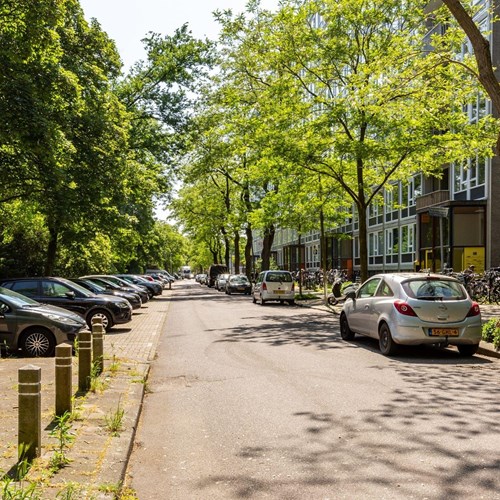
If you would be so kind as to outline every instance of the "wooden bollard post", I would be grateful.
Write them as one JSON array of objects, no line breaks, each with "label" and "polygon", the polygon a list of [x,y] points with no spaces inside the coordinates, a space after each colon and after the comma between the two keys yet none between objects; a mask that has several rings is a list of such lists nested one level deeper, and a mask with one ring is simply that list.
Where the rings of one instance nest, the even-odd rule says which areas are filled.
[{"label": "wooden bollard post", "polygon": [[93,355],[93,359],[94,367],[96,375],[100,375],[102,373],[103,369],[104,343],[104,336],[105,330],[101,318],[95,318],[92,322],[92,337]]},{"label": "wooden bollard post", "polygon": [[71,413],[72,409],[72,404],[71,400],[72,396],[72,346],[68,344],[61,344],[56,347],[55,372],[55,412],[56,416],[62,416],[67,412]]},{"label": "wooden bollard post", "polygon": [[28,365],[18,370],[18,459],[31,461],[41,455],[41,368],[33,365]]},{"label": "wooden bollard post", "polygon": [[86,330],[79,333],[78,348],[78,378],[79,382],[78,387],[80,392],[87,392],[90,386],[91,374],[92,343],[91,332]]}]

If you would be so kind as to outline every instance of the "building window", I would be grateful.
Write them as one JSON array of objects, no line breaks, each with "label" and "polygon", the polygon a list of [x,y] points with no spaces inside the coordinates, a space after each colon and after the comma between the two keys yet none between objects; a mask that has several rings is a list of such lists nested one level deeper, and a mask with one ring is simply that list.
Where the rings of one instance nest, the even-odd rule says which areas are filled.
[{"label": "building window", "polygon": [[410,224],[401,227],[401,253],[413,253],[415,250],[415,240],[416,224]]},{"label": "building window", "polygon": [[460,164],[453,164],[454,180],[454,192],[457,193],[486,184],[485,183],[487,158],[473,157]]},{"label": "building window", "polygon": [[399,251],[399,228],[386,229],[386,248],[385,255],[397,255]]},{"label": "building window", "polygon": [[375,256],[379,256],[383,254],[383,234],[382,230],[377,232],[371,233],[368,235],[369,245],[369,256],[371,257]]}]

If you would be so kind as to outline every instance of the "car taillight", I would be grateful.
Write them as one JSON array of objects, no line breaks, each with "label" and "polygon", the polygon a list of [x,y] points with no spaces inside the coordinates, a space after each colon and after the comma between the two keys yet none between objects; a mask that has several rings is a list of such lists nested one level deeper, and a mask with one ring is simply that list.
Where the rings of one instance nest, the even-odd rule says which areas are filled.
[{"label": "car taillight", "polygon": [[417,315],[410,305],[409,306],[406,302],[399,300],[394,301],[394,306],[399,313],[403,315],[410,316],[414,316],[416,317]]},{"label": "car taillight", "polygon": [[262,284],[262,290],[267,290],[267,286],[265,282]]},{"label": "car taillight", "polygon": [[480,314],[480,308],[478,304],[479,303],[473,302],[471,307],[467,315],[467,317],[471,317],[476,316]]}]

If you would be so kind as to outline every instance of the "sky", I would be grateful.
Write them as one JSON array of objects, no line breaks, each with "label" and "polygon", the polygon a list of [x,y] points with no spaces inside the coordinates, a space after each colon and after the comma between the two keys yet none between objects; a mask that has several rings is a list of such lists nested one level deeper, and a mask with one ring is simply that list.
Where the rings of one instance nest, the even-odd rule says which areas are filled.
[{"label": "sky", "polygon": [[[214,19],[212,13],[216,10],[231,9],[236,14],[244,11],[248,0],[80,0],[80,4],[85,14],[86,19],[96,18],[109,37],[115,41],[123,62],[125,71],[137,61],[146,58],[141,40],[151,31],[163,35],[172,35],[175,30],[187,22],[194,36],[198,38],[205,38],[216,39],[219,31],[219,25]],[[266,9],[275,10],[279,0],[261,0],[261,6]]]}]

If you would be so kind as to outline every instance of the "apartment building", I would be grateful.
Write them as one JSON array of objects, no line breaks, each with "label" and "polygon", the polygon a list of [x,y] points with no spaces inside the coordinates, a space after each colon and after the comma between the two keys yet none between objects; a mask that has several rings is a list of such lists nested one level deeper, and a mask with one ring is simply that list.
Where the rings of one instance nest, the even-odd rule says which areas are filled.
[{"label": "apartment building", "polygon": [[[498,156],[488,159],[471,156],[465,163],[444,166],[441,178],[416,175],[406,183],[393,184],[383,192],[383,203],[371,205],[368,216],[368,240],[369,272],[402,271],[417,269],[428,269],[439,272],[443,267],[451,267],[457,272],[472,264],[479,271],[500,265],[500,160]],[[324,242],[320,239],[319,229],[300,236],[288,229],[277,229],[273,250],[274,261],[283,269],[295,270],[300,267],[315,270],[321,267],[322,248],[325,253],[327,269],[334,268],[348,269],[352,274],[359,269],[358,219],[354,210],[346,215],[345,224],[326,228]],[[477,14],[476,21],[485,32],[490,32],[490,43],[494,67],[500,68],[500,27],[498,23],[492,23],[488,9],[490,1],[479,2],[485,7]],[[469,103],[464,109],[472,123],[492,111],[490,102],[478,96],[475,102]],[[254,242],[254,254],[258,259],[262,246],[262,240],[256,235]],[[464,41],[462,52],[472,53],[472,48],[468,42]]]}]

